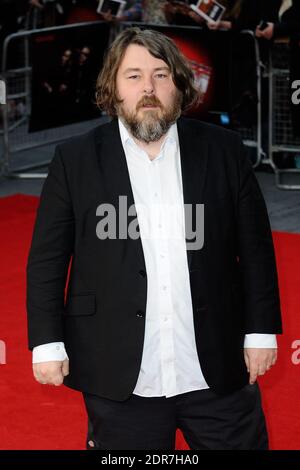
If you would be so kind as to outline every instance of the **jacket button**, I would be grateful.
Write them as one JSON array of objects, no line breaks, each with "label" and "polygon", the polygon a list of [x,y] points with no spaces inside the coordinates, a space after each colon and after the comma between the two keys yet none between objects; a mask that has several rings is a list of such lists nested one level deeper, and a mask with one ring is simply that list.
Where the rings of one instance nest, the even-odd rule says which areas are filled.
[{"label": "jacket button", "polygon": [[146,271],[142,269],[139,271],[139,274],[143,277],[147,276],[146,275]]},{"label": "jacket button", "polygon": [[140,310],[138,310],[136,314],[137,317],[142,318],[144,317],[144,312]]}]

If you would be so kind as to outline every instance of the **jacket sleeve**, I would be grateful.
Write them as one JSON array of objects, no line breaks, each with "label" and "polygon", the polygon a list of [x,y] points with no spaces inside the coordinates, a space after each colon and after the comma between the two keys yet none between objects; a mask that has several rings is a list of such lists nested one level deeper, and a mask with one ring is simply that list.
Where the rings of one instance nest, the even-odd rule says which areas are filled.
[{"label": "jacket sleeve", "polygon": [[299,0],[294,0],[291,7],[283,13],[282,17],[280,22],[277,16],[277,21],[275,21],[274,30],[274,37],[281,37],[288,36],[296,34],[298,39],[300,32],[300,7]]},{"label": "jacket sleeve", "polygon": [[59,147],[57,147],[54,157],[49,167],[49,172],[44,184],[37,213],[29,255],[27,265],[27,308],[29,348],[32,349],[36,346],[47,343],[64,341],[63,335],[62,316],[64,308],[64,293],[69,265],[73,250],[74,234],[74,215],[64,166],[61,156]]},{"label": "jacket sleeve", "polygon": [[300,33],[300,19],[295,19],[297,20],[287,22],[283,21],[284,22],[278,22],[274,24],[274,36],[275,38],[287,36],[294,34]]},{"label": "jacket sleeve", "polygon": [[266,206],[256,178],[242,142],[240,140],[239,163],[239,179],[237,221],[238,251],[240,281],[244,300],[245,330],[247,334],[254,333],[260,333],[273,334],[282,332],[279,294],[276,263],[271,230]]}]

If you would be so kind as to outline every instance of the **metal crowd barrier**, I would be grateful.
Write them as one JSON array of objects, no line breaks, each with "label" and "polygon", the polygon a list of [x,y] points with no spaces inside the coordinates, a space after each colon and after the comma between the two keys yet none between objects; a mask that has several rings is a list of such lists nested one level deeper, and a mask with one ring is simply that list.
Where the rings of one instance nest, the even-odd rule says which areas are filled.
[{"label": "metal crowd barrier", "polygon": [[274,168],[276,184],[279,189],[300,190],[300,168],[296,166],[296,156],[300,156],[300,137],[293,136],[293,131],[291,107],[291,86],[289,60],[290,55],[289,48],[289,39],[283,39],[275,42],[270,52],[269,69],[269,156],[268,163]]},{"label": "metal crowd barrier", "polygon": [[[35,171],[47,165],[49,161],[38,161],[26,166],[17,165],[15,160],[12,170],[12,158],[19,152],[59,142],[91,127],[97,120],[89,121],[32,133],[28,132],[29,119],[31,111],[31,87],[32,67],[30,53],[30,40],[32,35],[37,33],[54,32],[67,28],[89,28],[91,23],[80,23],[71,25],[23,31],[9,36],[4,41],[2,63],[2,74],[7,86],[7,105],[2,107],[3,130],[3,136],[2,140],[4,149],[3,153],[2,172],[5,176],[20,178],[36,178],[45,177],[47,173],[39,173]],[[248,127],[238,127],[237,130],[241,133],[244,143],[254,150],[255,158],[252,166],[256,167],[261,161],[264,155],[262,148],[261,121],[261,63],[258,44],[253,31],[243,31],[241,34],[248,35],[253,43],[254,59],[256,66],[256,88],[257,98],[256,123]],[[9,51],[12,44],[18,44],[17,50],[21,51],[21,58],[16,68],[9,68]],[[111,39],[118,30],[134,23],[124,23],[111,30]],[[152,28],[150,24],[140,24],[138,25]],[[200,28],[183,26],[181,30],[192,28]]]},{"label": "metal crowd barrier", "polygon": [[[3,125],[2,136],[3,154],[0,166],[3,175],[8,177],[23,178],[43,178],[47,176],[47,173],[29,172],[46,166],[49,162],[49,160],[33,162],[25,166],[12,161],[12,157],[16,157],[16,153],[60,142],[81,132],[96,124],[97,120],[82,122],[31,133],[29,133],[29,121],[31,110],[31,90],[32,68],[30,53],[30,39],[33,34],[49,32],[54,32],[64,29],[88,28],[91,23],[79,23],[66,26],[62,26],[24,31],[9,35],[5,40],[3,45],[2,66],[2,78],[6,82],[7,90],[7,104],[1,107]],[[13,68],[9,68],[9,63],[10,55],[9,51],[12,45],[19,52],[17,60],[17,66]]]},{"label": "metal crowd barrier", "polygon": [[265,153],[262,147],[262,70],[263,66],[260,55],[260,51],[258,42],[253,31],[249,30],[245,30],[240,33],[246,35],[248,35],[251,39],[253,43],[254,52],[256,83],[256,123],[251,126],[245,127],[247,126],[240,127],[236,126],[235,129],[241,133],[243,140],[244,144],[247,146],[255,149],[255,160],[253,163],[253,167],[256,168],[262,161],[265,156]]}]

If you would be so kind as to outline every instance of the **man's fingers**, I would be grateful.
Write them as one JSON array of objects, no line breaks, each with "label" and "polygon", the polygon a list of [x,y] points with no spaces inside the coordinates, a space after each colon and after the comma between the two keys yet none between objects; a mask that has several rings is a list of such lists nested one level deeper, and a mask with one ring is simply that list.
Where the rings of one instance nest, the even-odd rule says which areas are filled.
[{"label": "man's fingers", "polygon": [[54,376],[45,377],[41,376],[37,376],[35,377],[37,381],[41,384],[46,385],[44,384],[53,385],[61,385],[63,382],[63,377],[62,373]]},{"label": "man's fingers", "polygon": [[264,375],[267,369],[267,367],[259,367],[258,371],[258,375],[260,376]]},{"label": "man's fingers", "polygon": [[256,382],[258,373],[258,370],[257,366],[251,365],[250,363],[250,373],[249,382],[250,384],[254,384]]},{"label": "man's fingers", "polygon": [[68,361],[67,359],[63,361],[62,368],[62,372],[63,376],[65,376],[69,375],[69,359]]},{"label": "man's fingers", "polygon": [[62,385],[64,377],[62,373],[59,374],[53,379],[52,384],[56,386],[58,386]]},{"label": "man's fingers", "polygon": [[58,386],[62,384],[63,382],[64,377],[61,373],[54,376],[45,377],[37,376],[36,379],[39,383],[44,385],[46,384],[50,385],[54,385]]},{"label": "man's fingers", "polygon": [[[33,365],[33,373],[35,378],[39,383],[60,386],[63,382],[64,377],[63,372],[63,361],[50,361],[52,362],[37,363]],[[65,365],[65,371],[67,372],[69,366]]]},{"label": "man's fingers", "polygon": [[271,363],[272,366],[275,365],[275,364],[277,360],[277,350],[274,350],[274,352]]},{"label": "man's fingers", "polygon": [[258,362],[250,355],[248,355],[247,349],[244,354],[246,364],[249,375],[249,382],[250,384],[254,384],[256,382],[259,371]]},{"label": "man's fingers", "polygon": [[264,361],[260,362],[258,360],[252,359],[252,362],[250,358],[250,379],[249,381],[252,385],[256,381],[258,376],[260,376],[264,375],[267,369],[267,367]]},{"label": "man's fingers", "polygon": [[277,358],[277,349],[259,348],[245,348],[244,353],[245,361],[247,369],[250,374],[249,383],[253,384],[257,380],[257,376],[261,376],[265,374],[275,363]]},{"label": "man's fingers", "polygon": [[248,373],[250,372],[250,369],[249,358],[246,351],[244,351],[244,357]]}]

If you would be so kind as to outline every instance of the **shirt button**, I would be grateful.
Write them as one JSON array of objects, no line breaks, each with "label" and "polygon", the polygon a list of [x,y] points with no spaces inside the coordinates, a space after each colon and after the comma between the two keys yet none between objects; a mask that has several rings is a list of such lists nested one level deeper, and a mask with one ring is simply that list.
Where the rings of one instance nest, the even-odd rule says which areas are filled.
[{"label": "shirt button", "polygon": [[136,314],[137,317],[139,318],[143,318],[144,316],[144,312],[140,310],[138,310]]},{"label": "shirt button", "polygon": [[142,270],[139,271],[139,274],[143,277],[147,276],[146,275],[146,271],[142,269]]},{"label": "shirt button", "polygon": [[56,347],[56,350],[60,350],[60,346],[58,344]]},{"label": "shirt button", "polygon": [[162,287],[165,292],[167,290],[167,286],[165,285]]}]

